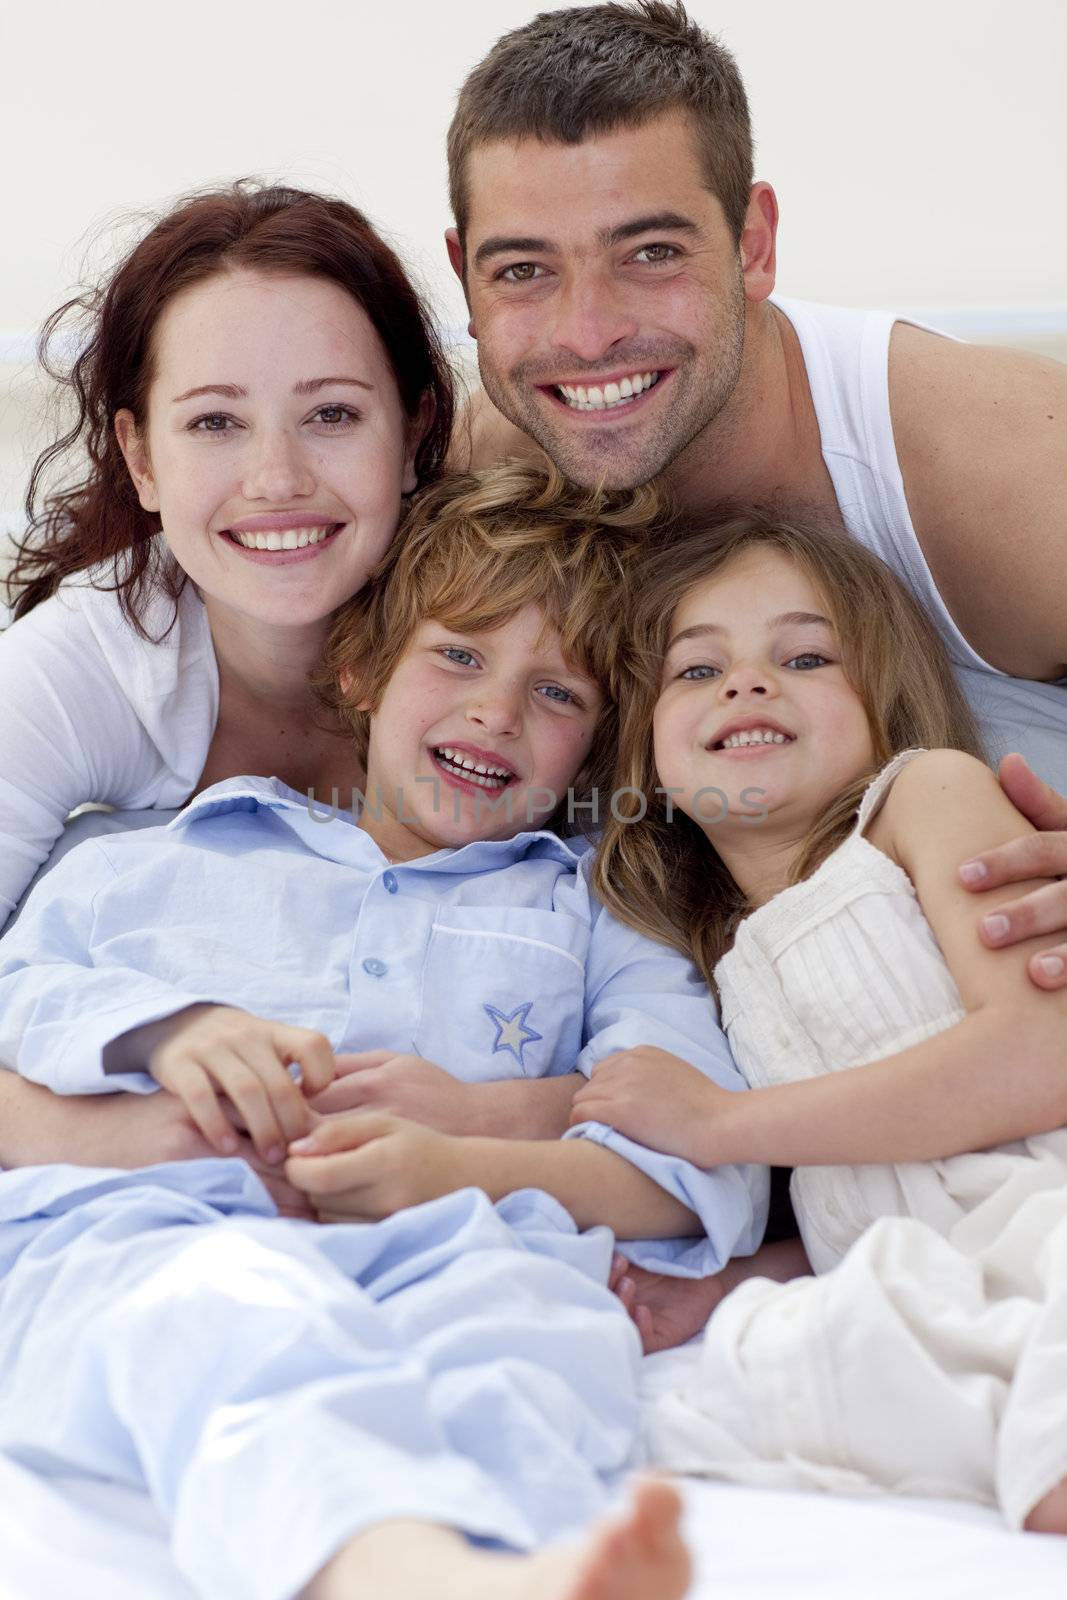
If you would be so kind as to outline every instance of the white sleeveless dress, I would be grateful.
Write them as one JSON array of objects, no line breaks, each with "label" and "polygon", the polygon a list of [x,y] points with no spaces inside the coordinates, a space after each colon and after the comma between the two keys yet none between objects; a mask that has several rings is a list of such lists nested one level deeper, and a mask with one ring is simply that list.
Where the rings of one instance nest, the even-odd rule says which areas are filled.
[{"label": "white sleeveless dress", "polygon": [[[731,1294],[709,1322],[697,1372],[689,1384],[661,1400],[650,1417],[649,1449],[657,1465],[757,1484],[947,1496],[997,1503],[1013,1526],[1067,1473],[1067,1129],[990,1150],[929,1163],[796,1169],[792,1193],[800,1230],[818,1276],[780,1285],[754,1279]],[[863,836],[910,751],[895,758],[869,786],[853,832],[807,881],[787,889],[747,918],[717,969],[724,1022],[738,1066],[752,1087],[768,1086],[853,1067],[897,1052],[959,1022],[966,1012],[908,875]],[[1025,1062],[1005,1061],[1005,1071],[1025,1071]]]}]

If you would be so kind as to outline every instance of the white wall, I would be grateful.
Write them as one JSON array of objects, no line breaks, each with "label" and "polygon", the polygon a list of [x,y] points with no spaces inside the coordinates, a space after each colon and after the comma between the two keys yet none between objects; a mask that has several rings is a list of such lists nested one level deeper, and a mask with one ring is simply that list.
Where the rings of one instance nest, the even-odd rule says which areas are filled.
[{"label": "white wall", "polygon": [[[77,281],[88,247],[90,266],[111,257],[124,231],[111,228],[89,248],[92,231],[131,210],[157,207],[189,188],[249,173],[339,190],[369,210],[431,289],[444,322],[462,324],[462,300],[445,264],[440,235],[448,222],[443,139],[461,79],[497,35],[533,14],[532,0],[314,0],[190,0],[160,6],[153,0],[57,0],[0,4],[0,131],[4,180],[4,246],[0,254],[0,517],[16,510],[38,428],[38,390],[26,362],[32,330]],[[1067,222],[1063,166],[1067,143],[1067,0],[746,0],[691,0],[690,11],[734,49],[749,87],[758,142],[757,170],[777,186],[782,206],[780,286],[785,292],[852,303],[889,303],[933,310],[961,329],[1067,354]]]}]

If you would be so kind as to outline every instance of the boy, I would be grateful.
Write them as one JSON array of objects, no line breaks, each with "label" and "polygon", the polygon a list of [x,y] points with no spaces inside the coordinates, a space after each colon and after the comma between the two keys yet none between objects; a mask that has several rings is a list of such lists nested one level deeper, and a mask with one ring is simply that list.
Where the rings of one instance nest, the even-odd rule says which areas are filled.
[{"label": "boy", "polygon": [[[596,1507],[602,1476],[625,1462],[634,1421],[634,1338],[605,1290],[611,1243],[597,1222],[632,1240],[634,1260],[687,1274],[711,1272],[760,1238],[764,1175],[730,1167],[706,1174],[588,1123],[562,1143],[451,1137],[398,1118],[368,1115],[315,1124],[311,1154],[295,1150],[286,1171],[325,1218],[386,1219],[373,1229],[282,1222],[244,1163],[195,1162],[122,1174],[47,1167],[0,1178],[0,1269],[7,1274],[0,1368],[9,1373],[0,1444],[148,1484],[173,1524],[176,1561],[202,1591],[259,1597],[348,1592],[378,1560],[425,1548],[435,1592],[518,1594],[531,1578],[441,1528],[528,1548]],[[232,780],[200,794],[170,826],[79,847],[39,887],[0,953],[0,1057],[62,1092],[171,1088],[220,1149],[233,1132],[217,1098],[227,1096],[267,1158],[312,1125],[303,1097],[331,1080],[337,1051],[355,1046],[430,1059],[465,1083],[567,1074],[634,1045],[660,1045],[739,1088],[704,991],[682,958],[620,927],[590,900],[582,858],[549,827],[604,786],[614,734],[613,674],[624,569],[649,517],[642,500],[607,513],[537,469],[507,468],[426,492],[378,578],[340,617],[326,665],[367,757],[367,801],[358,819],[322,815],[274,780]],[[597,1544],[537,1579],[543,1595],[682,1594],[672,1504],[652,1496],[632,1516],[626,1536],[642,1589]],[[415,1560],[392,1594],[431,1592]],[[261,1480],[261,1505],[247,1502],[248,1463]],[[41,1411],[46,1383],[61,1399]]]}]

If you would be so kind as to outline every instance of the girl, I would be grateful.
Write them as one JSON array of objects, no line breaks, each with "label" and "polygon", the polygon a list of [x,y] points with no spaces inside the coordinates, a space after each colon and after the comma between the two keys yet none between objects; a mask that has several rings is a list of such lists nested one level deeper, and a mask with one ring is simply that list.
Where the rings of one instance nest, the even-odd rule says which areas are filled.
[{"label": "girl", "polygon": [[[753,1159],[795,1166],[793,1204],[817,1279],[747,1283],[720,1306],[709,1325],[698,1378],[658,1408],[652,1446],[662,1464],[750,1481],[949,1495],[998,1502],[1012,1525],[1067,1532],[1067,1079],[1062,1066],[1067,1000],[1030,984],[1026,962],[1042,960],[1039,938],[997,953],[973,941],[968,901],[953,869],[958,858],[1029,831],[983,763],[976,733],[932,628],[913,600],[874,558],[835,533],[744,517],[685,539],[645,575],[634,626],[642,647],[623,737],[623,783],[654,796],[644,819],[607,828],[596,883],[616,914],[692,953],[717,987],[734,1056],[755,1093],[725,1098],[673,1056],[643,1050],[601,1065],[573,1110],[702,1164]],[[678,1299],[656,1287],[661,1306],[684,1323]]]}]

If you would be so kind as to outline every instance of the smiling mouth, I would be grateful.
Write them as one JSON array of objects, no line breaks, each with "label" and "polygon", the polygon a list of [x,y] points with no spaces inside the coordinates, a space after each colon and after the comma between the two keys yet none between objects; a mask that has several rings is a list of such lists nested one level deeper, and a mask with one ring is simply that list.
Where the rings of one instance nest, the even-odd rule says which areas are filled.
[{"label": "smiling mouth", "polygon": [[627,404],[656,386],[664,375],[663,371],[647,371],[632,374],[619,380],[598,385],[564,384],[551,386],[552,393],[570,409],[582,411],[610,412]]},{"label": "smiling mouth", "polygon": [[311,527],[276,529],[260,532],[239,532],[229,529],[225,530],[225,537],[242,548],[259,551],[293,551],[325,543],[334,538],[345,525],[341,522],[315,528]]},{"label": "smiling mouth", "polygon": [[492,763],[476,762],[473,757],[448,747],[435,747],[431,752],[434,761],[446,775],[467,782],[493,793],[499,793],[517,780],[517,775],[508,768]]},{"label": "smiling mouth", "polygon": [[709,748],[715,752],[774,747],[795,742],[795,736],[786,735],[774,730],[747,730],[731,735],[727,739],[714,742]]}]

